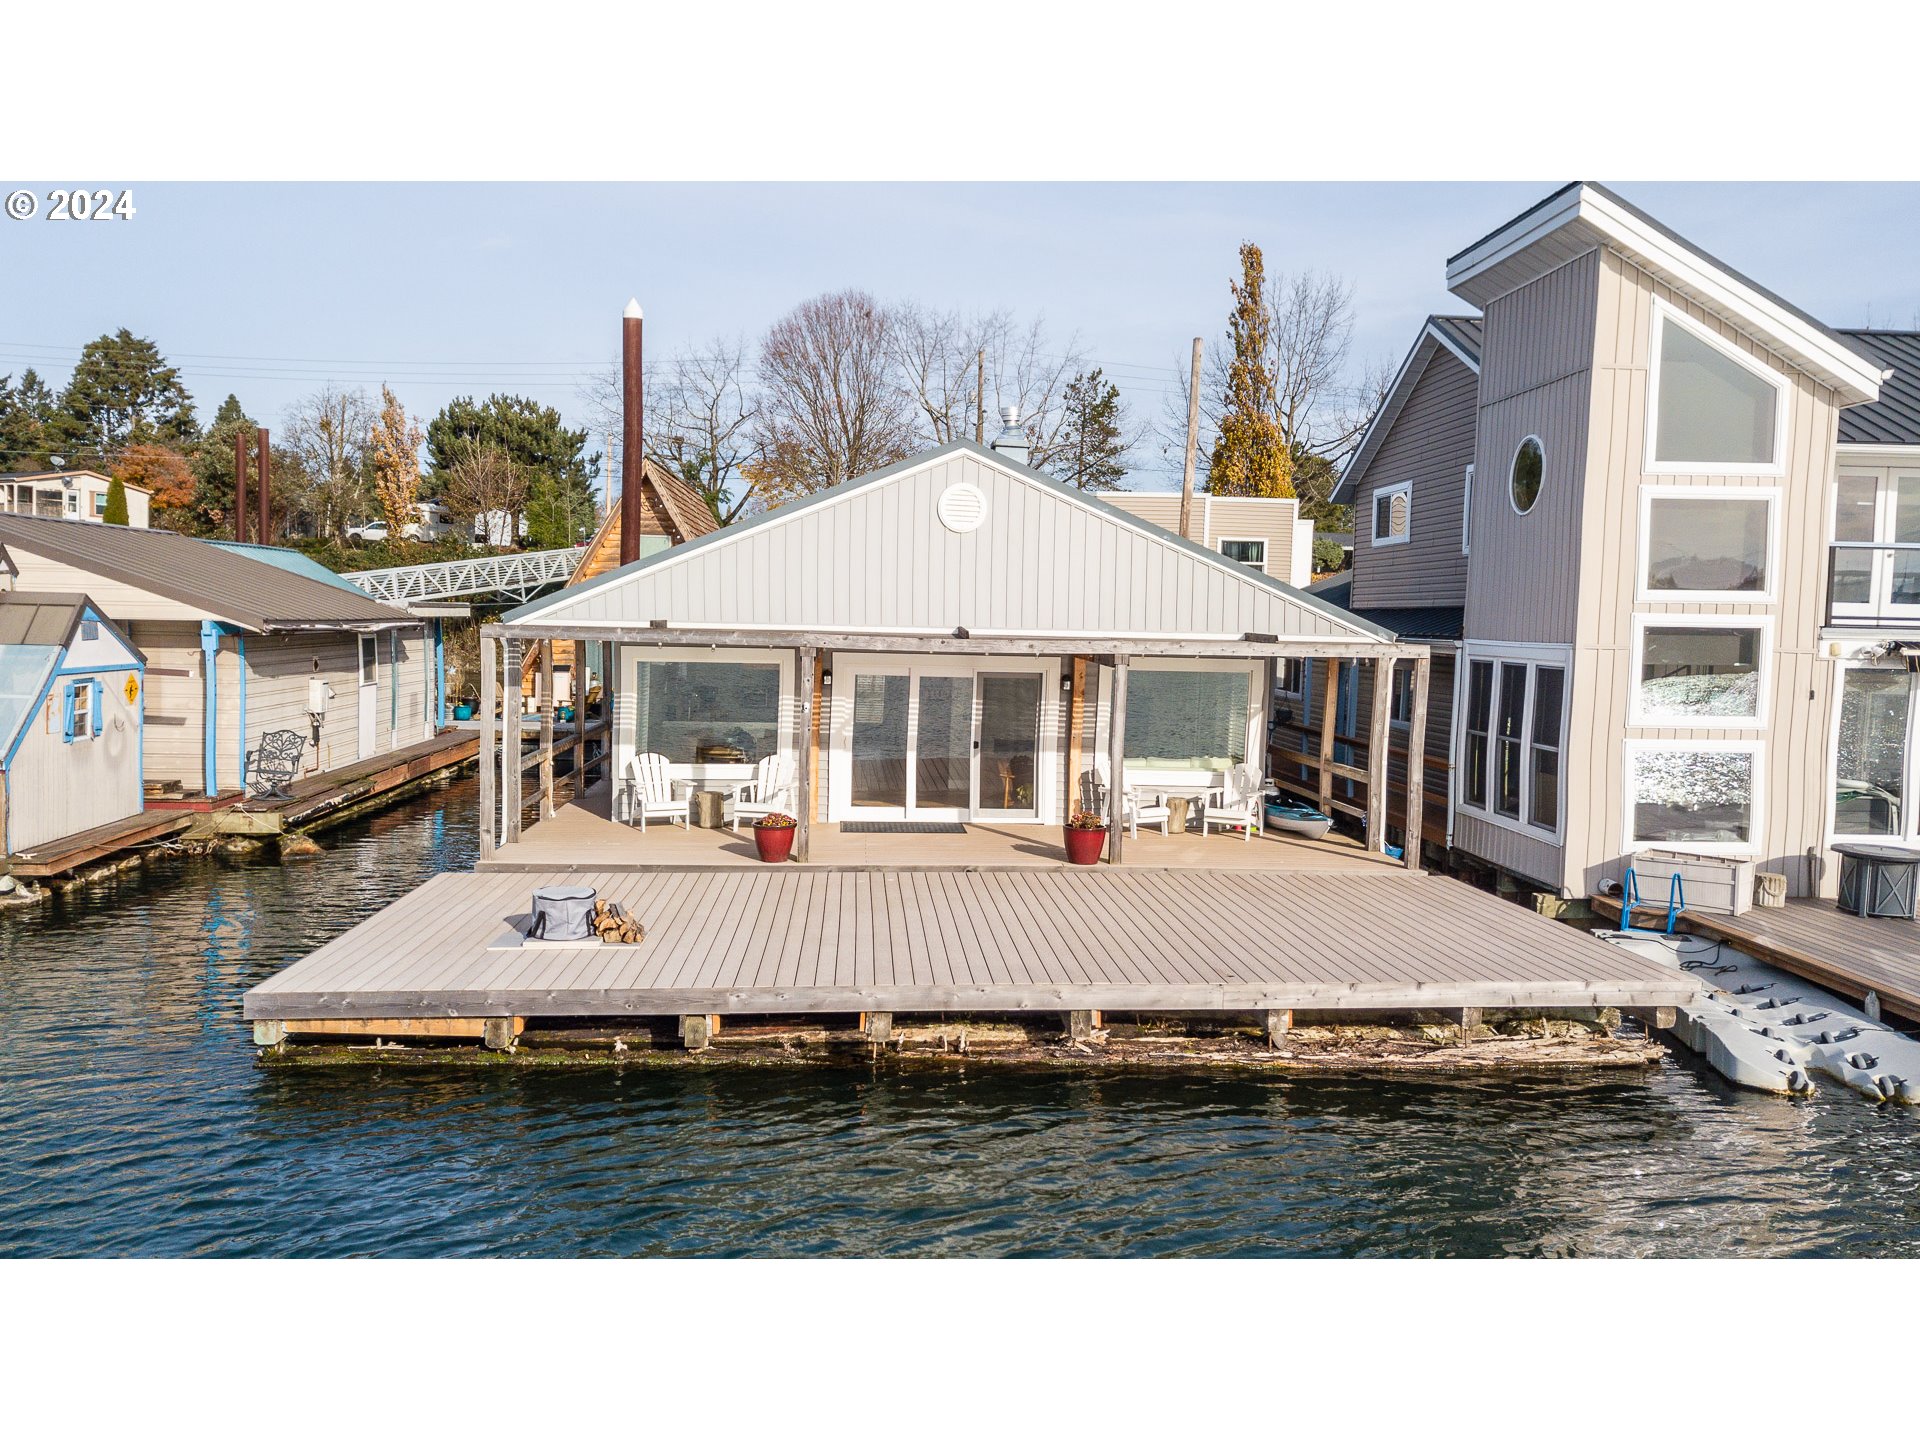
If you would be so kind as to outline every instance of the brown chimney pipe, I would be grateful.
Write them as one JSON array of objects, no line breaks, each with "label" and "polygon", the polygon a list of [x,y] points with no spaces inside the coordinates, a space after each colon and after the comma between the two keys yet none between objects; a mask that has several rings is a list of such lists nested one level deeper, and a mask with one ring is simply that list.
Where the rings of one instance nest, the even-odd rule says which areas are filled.
[{"label": "brown chimney pipe", "polygon": [[244,430],[235,432],[234,441],[235,481],[236,490],[235,505],[235,540],[242,543],[247,542],[247,440]]},{"label": "brown chimney pipe", "polygon": [[623,320],[622,353],[623,401],[620,514],[620,564],[631,564],[639,558],[643,513],[642,469],[644,452],[642,362],[642,311],[636,299],[628,303]]},{"label": "brown chimney pipe", "polygon": [[260,544],[271,544],[270,505],[270,445],[268,428],[262,427],[257,429],[258,488],[259,508],[258,537]]}]

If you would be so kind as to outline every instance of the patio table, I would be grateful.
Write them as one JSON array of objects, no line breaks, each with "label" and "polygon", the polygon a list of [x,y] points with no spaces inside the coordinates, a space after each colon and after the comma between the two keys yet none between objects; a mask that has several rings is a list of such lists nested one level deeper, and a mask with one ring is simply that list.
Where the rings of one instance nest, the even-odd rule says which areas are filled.
[{"label": "patio table", "polygon": [[751,782],[747,779],[678,779],[671,782],[673,798],[689,800],[693,808],[692,815],[693,823],[701,828],[720,829],[724,823],[724,808],[723,801]]}]

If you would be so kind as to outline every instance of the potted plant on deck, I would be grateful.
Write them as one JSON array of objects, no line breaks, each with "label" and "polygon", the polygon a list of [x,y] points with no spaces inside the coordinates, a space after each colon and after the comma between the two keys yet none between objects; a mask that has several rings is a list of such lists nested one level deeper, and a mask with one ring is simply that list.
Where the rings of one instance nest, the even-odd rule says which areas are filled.
[{"label": "potted plant on deck", "polygon": [[776,863],[786,861],[790,855],[797,825],[794,817],[781,813],[770,813],[755,820],[752,827],[758,856],[763,862]]},{"label": "potted plant on deck", "polygon": [[1067,821],[1064,830],[1065,846],[1069,863],[1080,865],[1092,865],[1098,862],[1106,841],[1108,827],[1105,816],[1093,812],[1077,811]]}]

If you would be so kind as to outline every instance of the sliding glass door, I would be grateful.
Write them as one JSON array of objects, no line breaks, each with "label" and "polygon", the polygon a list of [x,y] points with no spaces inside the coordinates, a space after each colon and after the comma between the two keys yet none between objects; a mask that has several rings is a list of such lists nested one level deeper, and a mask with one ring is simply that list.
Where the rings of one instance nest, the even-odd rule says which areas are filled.
[{"label": "sliding glass door", "polygon": [[1042,717],[1048,677],[1046,669],[985,670],[952,663],[882,666],[842,660],[835,682],[846,702],[836,719],[833,784],[842,787],[830,808],[836,818],[924,820],[1036,819],[1040,817],[1043,767]]},{"label": "sliding glass door", "polygon": [[1841,839],[1883,838],[1895,842],[1920,843],[1920,813],[1915,810],[1916,789],[1920,789],[1920,706],[1914,693],[1920,681],[1904,668],[1852,666],[1841,672],[1841,702],[1834,770],[1834,835]]}]

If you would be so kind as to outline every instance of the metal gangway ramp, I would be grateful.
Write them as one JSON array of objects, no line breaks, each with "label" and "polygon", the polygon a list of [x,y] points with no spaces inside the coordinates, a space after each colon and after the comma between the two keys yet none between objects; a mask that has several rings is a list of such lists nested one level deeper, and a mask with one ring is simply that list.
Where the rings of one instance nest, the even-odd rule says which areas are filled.
[{"label": "metal gangway ramp", "polygon": [[471,558],[343,573],[342,577],[378,600],[397,603],[450,599],[463,596],[498,594],[521,602],[570,578],[587,552],[585,546],[558,549],[479,556]]}]

